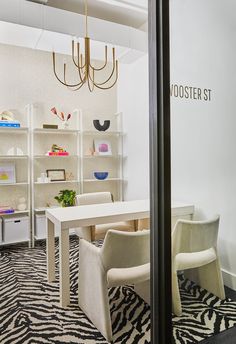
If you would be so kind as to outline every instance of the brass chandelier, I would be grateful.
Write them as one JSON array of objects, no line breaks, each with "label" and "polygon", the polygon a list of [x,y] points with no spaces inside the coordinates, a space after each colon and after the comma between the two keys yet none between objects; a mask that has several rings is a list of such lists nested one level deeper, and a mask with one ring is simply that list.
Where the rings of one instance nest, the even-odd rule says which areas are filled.
[{"label": "brass chandelier", "polygon": [[[108,49],[105,45],[105,60],[104,64],[100,67],[96,67],[92,65],[91,61],[90,48],[90,39],[88,36],[88,9],[87,0],[85,0],[85,32],[86,34],[84,38],[84,56],[80,52],[80,43],[72,40],[72,58],[73,64],[76,68],[76,71],[78,79],[78,83],[68,83],[66,77],[66,72],[67,66],[64,62],[64,76],[62,80],[59,76],[56,71],[56,55],[53,51],[53,68],[54,74],[58,81],[65,86],[74,91],[78,90],[87,83],[90,92],[93,92],[94,88],[97,88],[103,90],[107,90],[113,87],[116,83],[118,79],[118,61],[116,60],[115,47],[112,48],[112,69],[110,74],[108,78],[101,82],[96,81],[96,74],[102,71],[107,67],[108,61]],[[77,45],[77,52],[75,55],[75,45]]]}]

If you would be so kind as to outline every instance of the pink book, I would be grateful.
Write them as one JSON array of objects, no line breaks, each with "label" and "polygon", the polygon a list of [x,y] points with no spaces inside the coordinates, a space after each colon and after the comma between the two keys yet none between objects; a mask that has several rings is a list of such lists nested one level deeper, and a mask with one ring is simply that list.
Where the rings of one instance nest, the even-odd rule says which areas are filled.
[{"label": "pink book", "polygon": [[48,155],[51,156],[67,156],[70,154],[67,152],[48,152]]}]

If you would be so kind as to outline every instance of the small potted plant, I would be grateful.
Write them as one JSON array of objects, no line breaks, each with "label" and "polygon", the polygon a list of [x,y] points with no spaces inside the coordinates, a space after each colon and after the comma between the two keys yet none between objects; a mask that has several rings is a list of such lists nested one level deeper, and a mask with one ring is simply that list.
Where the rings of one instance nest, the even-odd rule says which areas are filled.
[{"label": "small potted plant", "polygon": [[54,198],[58,201],[58,203],[62,205],[62,207],[70,207],[75,205],[76,193],[77,192],[73,190],[69,190],[65,189],[67,190],[60,190],[59,195]]}]

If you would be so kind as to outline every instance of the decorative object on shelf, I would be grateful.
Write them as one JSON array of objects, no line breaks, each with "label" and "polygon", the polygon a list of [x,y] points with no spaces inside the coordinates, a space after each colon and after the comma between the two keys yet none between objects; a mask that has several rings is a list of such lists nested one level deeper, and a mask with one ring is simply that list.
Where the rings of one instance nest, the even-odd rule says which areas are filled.
[{"label": "decorative object on shelf", "polygon": [[0,120],[3,121],[14,121],[14,114],[10,111],[3,111],[0,115]]},{"label": "decorative object on shelf", "polygon": [[86,149],[85,156],[93,156],[94,154],[94,148],[89,147],[91,148]]},{"label": "decorative object on shelf", "polygon": [[74,174],[70,172],[66,172],[66,181],[70,181],[75,179],[74,175],[72,175]]},{"label": "decorative object on shelf", "polygon": [[12,156],[10,155],[15,155],[20,156],[24,155],[23,150],[21,148],[17,147],[12,147],[7,151],[7,155]]},{"label": "decorative object on shelf", "polygon": [[110,120],[104,120],[104,122],[102,126],[99,120],[93,120],[93,122],[95,129],[97,129],[99,131],[105,131],[109,129],[110,125]]},{"label": "decorative object on shelf", "polygon": [[48,183],[52,180],[51,179],[50,177],[47,177],[47,173],[41,173],[41,176],[37,178],[37,182],[40,183]]},{"label": "decorative object on shelf", "polygon": [[46,129],[58,129],[58,125],[50,124],[43,124],[43,128]]},{"label": "decorative object on shelf", "polygon": [[15,164],[13,163],[0,163],[0,184],[8,184],[12,183],[12,184],[16,183],[16,179]]},{"label": "decorative object on shelf", "polygon": [[69,125],[68,121],[70,120],[71,116],[70,112],[66,117],[64,113],[65,112],[58,112],[56,108],[54,106],[51,110],[51,112],[59,118],[63,123],[63,128],[66,129],[67,129]]},{"label": "decorative object on shelf", "polygon": [[53,144],[51,148],[51,151],[48,151],[46,154],[46,155],[51,156],[68,156],[69,154],[65,149],[61,147],[56,144]]},{"label": "decorative object on shelf", "polygon": [[10,214],[15,212],[15,211],[12,207],[8,206],[1,206],[0,204],[0,214]]},{"label": "decorative object on shelf", "polygon": [[54,74],[58,81],[65,86],[70,88],[75,91],[80,89],[83,85],[87,83],[88,88],[91,93],[95,87],[102,90],[106,90],[112,88],[116,83],[118,79],[118,62],[115,55],[115,47],[112,48],[113,64],[111,73],[107,79],[101,82],[95,80],[97,72],[104,70],[107,65],[108,61],[108,50],[106,45],[105,48],[105,60],[104,65],[98,68],[93,66],[91,62],[90,39],[88,36],[88,11],[87,0],[85,0],[85,36],[84,41],[85,51],[84,58],[80,51],[80,44],[81,43],[77,42],[77,57],[75,57],[75,42],[76,41],[72,40],[72,61],[76,68],[76,75],[78,74],[79,79],[77,83],[68,83],[66,80],[66,63],[64,63],[64,76],[62,81],[57,74],[56,69],[56,59],[55,52],[53,52],[53,68]]},{"label": "decorative object on shelf", "polygon": [[14,114],[10,111],[3,111],[0,115],[0,127],[8,127],[19,128],[20,126],[20,122],[15,120],[14,119]]},{"label": "decorative object on shelf", "polygon": [[18,202],[19,202],[17,205],[17,210],[22,211],[26,210],[27,206],[26,203],[26,199],[24,197],[20,197],[22,198],[19,198]]},{"label": "decorative object on shelf", "polygon": [[46,169],[47,175],[47,177],[50,178],[51,182],[58,181],[65,181],[66,179],[65,169],[48,169],[47,171]]},{"label": "decorative object on shelf", "polygon": [[94,177],[98,180],[104,180],[108,177],[109,173],[107,172],[94,172]]},{"label": "decorative object on shelf", "polygon": [[106,140],[94,140],[94,152],[98,154],[99,155],[112,155],[111,146],[110,141]]},{"label": "decorative object on shelf", "polygon": [[55,201],[56,199],[60,205],[61,203],[62,207],[70,207],[75,205],[76,195],[76,191],[72,190],[67,190],[68,189],[64,190],[60,190],[59,195],[55,197]]}]

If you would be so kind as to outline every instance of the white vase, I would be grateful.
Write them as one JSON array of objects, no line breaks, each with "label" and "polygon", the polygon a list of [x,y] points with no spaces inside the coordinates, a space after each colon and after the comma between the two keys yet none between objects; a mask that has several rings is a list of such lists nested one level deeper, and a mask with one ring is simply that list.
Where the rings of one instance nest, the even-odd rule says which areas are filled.
[{"label": "white vase", "polygon": [[63,129],[68,129],[69,125],[70,124],[66,121],[64,121],[63,124]]}]

